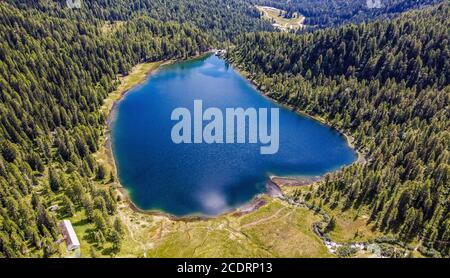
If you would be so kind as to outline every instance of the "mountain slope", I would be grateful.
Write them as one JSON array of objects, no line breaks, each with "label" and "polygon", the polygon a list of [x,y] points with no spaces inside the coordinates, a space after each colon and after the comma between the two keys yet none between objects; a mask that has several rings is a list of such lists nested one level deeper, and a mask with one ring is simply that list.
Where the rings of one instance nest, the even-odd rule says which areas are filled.
[{"label": "mountain slope", "polygon": [[[96,162],[92,155],[99,147],[98,142],[107,117],[99,111],[104,99],[117,85],[116,78],[117,74],[127,74],[129,69],[138,62],[182,58],[192,56],[207,50],[211,42],[203,32],[186,24],[162,23],[143,16],[128,21],[114,32],[102,33],[103,22],[97,19],[87,22],[50,16],[44,13],[30,10],[20,10],[1,1],[0,6],[0,257],[57,256],[59,251],[55,242],[60,238],[56,220],[83,213],[98,227],[91,235],[99,243],[110,241],[113,253],[120,249],[120,235],[123,231],[119,220],[114,217],[117,205],[114,189],[103,186],[104,180],[116,178],[106,172],[104,167]],[[56,213],[48,209],[57,203],[60,208]]]},{"label": "mountain slope", "polygon": [[449,256],[450,228],[450,109],[449,25],[450,9],[447,3],[436,7],[407,13],[391,21],[378,21],[370,24],[352,25],[300,35],[267,33],[245,34],[237,40],[237,47],[230,50],[229,59],[244,71],[252,73],[251,77],[272,97],[308,113],[326,118],[328,122],[352,135],[358,148],[368,157],[368,163],[357,164],[329,177],[317,190],[314,199],[336,209],[346,210],[350,208],[369,210],[370,220],[380,230],[396,236],[392,241],[407,242],[420,238],[426,247],[437,249],[445,256]]},{"label": "mountain slope", "polygon": [[53,16],[64,17],[74,17],[89,21],[94,19],[98,19],[110,21],[127,21],[138,15],[146,15],[152,18],[163,22],[172,21],[189,24],[197,27],[203,31],[212,34],[221,41],[228,40],[243,32],[254,31],[273,30],[270,24],[260,19],[256,8],[250,5],[244,0],[82,0],[82,7],[79,9],[68,9],[64,1],[50,0],[52,1],[18,0],[5,0],[21,9],[28,9],[32,8]]},{"label": "mountain slope", "polygon": [[375,19],[381,17],[391,17],[405,11],[442,2],[442,0],[292,0],[288,1],[282,0],[252,0],[255,4],[271,6],[282,9],[287,11],[289,15],[299,12],[306,17],[305,24],[316,27],[323,27],[340,25],[340,24],[352,22],[356,23]]}]

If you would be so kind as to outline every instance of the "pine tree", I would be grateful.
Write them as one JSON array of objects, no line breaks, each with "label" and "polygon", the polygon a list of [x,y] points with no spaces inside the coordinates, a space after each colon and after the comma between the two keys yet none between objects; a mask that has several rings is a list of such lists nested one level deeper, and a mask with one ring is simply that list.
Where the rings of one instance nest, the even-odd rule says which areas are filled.
[{"label": "pine tree", "polygon": [[63,213],[69,217],[72,217],[75,213],[75,208],[71,200],[65,195],[63,195],[62,198],[62,203],[64,207],[63,212]]}]

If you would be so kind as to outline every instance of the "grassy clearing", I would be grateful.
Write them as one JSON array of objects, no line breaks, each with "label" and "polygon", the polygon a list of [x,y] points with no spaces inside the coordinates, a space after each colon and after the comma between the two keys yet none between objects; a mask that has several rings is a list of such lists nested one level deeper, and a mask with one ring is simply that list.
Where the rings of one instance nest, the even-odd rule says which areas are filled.
[{"label": "grassy clearing", "polygon": [[282,10],[276,8],[264,6],[256,6],[257,10],[261,13],[261,16],[271,22],[274,27],[278,28],[283,31],[296,30],[304,27],[305,17],[298,13],[296,13],[290,18],[285,17],[286,12]]},{"label": "grassy clearing", "polygon": [[125,24],[125,21],[106,21],[100,28],[101,33],[104,35],[109,35],[114,33],[115,32]]},{"label": "grassy clearing", "polygon": [[292,207],[278,200],[274,200],[264,209],[255,211],[252,215],[246,216],[241,222],[245,222],[250,218],[256,219],[256,221],[243,225],[242,230],[245,234],[260,246],[269,252],[275,257],[331,257],[332,255],[328,253],[320,238],[312,231],[312,224],[320,220],[320,217],[307,209]]},{"label": "grassy clearing", "polygon": [[124,257],[132,256],[137,257],[330,257],[325,247],[311,229],[312,223],[320,219],[307,209],[291,207],[279,200],[270,200],[264,207],[244,216],[226,215],[209,220],[188,222],[184,221],[174,221],[164,217],[140,214],[130,210],[126,204],[122,204],[119,214],[128,229],[127,235],[124,241],[123,247],[119,256]]},{"label": "grassy clearing", "polygon": [[379,236],[379,235],[376,231],[372,230],[372,225],[367,223],[368,217],[365,215],[362,216],[357,214],[353,211],[349,211],[337,214],[334,211],[336,221],[336,225],[335,229],[331,232],[329,234],[332,239],[337,242],[347,242],[351,241],[360,242],[364,242],[375,238]]},{"label": "grassy clearing", "polygon": [[118,88],[113,92],[109,94],[108,98],[106,98],[103,105],[101,109],[102,112],[107,113],[111,110],[115,102],[121,98],[123,94],[132,88],[145,80],[150,72],[156,69],[166,62],[160,61],[161,62],[156,62],[142,63],[135,66],[131,71],[129,75],[123,77],[119,77],[120,84]]},{"label": "grassy clearing", "polygon": [[[129,90],[135,86],[145,81],[149,73],[157,69],[166,62],[161,61],[157,62],[144,63],[136,65],[131,71],[129,75],[123,77],[119,77],[120,84],[116,90],[109,94],[109,95],[104,101],[104,103],[100,110],[107,116],[112,110],[115,103],[120,100],[123,95]],[[95,159],[100,163],[104,165],[109,172],[115,175],[116,171],[114,162],[110,151],[109,146],[108,126],[106,126],[99,150],[94,155]]]},{"label": "grassy clearing", "polygon": [[[136,66],[131,70],[130,74],[124,77],[119,77],[120,84],[116,90],[109,94],[100,110],[105,114],[109,114],[112,110],[115,102],[119,100],[127,91],[145,80],[150,72],[161,66],[165,62],[161,62],[143,63]],[[99,251],[96,244],[89,238],[90,232],[95,226],[89,222],[84,212],[77,211],[76,215],[70,218],[81,244],[81,257],[90,257],[90,251],[92,247],[98,251],[97,255],[101,257],[108,257],[112,255],[108,251],[108,244],[104,246],[103,251]],[[112,175],[116,176],[116,171],[113,158],[110,152],[108,138],[108,126],[105,126],[105,130],[101,142],[99,150],[94,155],[96,161],[105,166]],[[131,256],[135,257],[142,252],[133,249],[136,245],[132,245],[128,246],[124,246],[120,255],[122,257],[126,257]],[[115,182],[109,182],[104,184],[97,184],[97,186],[106,187],[118,187],[119,185]]]},{"label": "grassy clearing", "polygon": [[[147,215],[132,211],[126,202],[122,201],[119,207],[118,215],[126,226],[126,233],[121,250],[117,257],[332,257],[311,229],[312,223],[319,220],[318,216],[306,209],[294,208],[279,200],[271,200],[262,208],[244,216],[226,215],[203,221],[175,221],[163,216]],[[104,246],[103,251],[98,250],[96,243],[89,238],[94,225],[88,222],[84,213],[79,212],[70,219],[81,242],[81,257],[89,257],[91,253],[91,248],[95,249],[98,257],[110,257],[108,246]]]},{"label": "grassy clearing", "polygon": [[70,220],[77,235],[79,239],[80,243],[80,250],[83,257],[89,256],[90,252],[91,246],[95,246],[93,244],[89,242],[88,237],[89,231],[93,229],[95,229],[94,224],[89,222],[84,212],[77,211],[75,215],[74,216],[70,218]]},{"label": "grassy clearing", "polygon": [[[358,242],[364,242],[375,238],[381,235],[378,231],[374,230],[372,224],[368,223],[369,213],[364,209],[354,210],[356,209],[350,209],[343,211],[339,207],[332,209],[326,204],[321,207],[321,209],[336,220],[336,225],[333,231],[329,232],[329,235],[332,240],[339,243]],[[295,191],[301,191],[305,194],[311,190],[315,190],[311,187],[321,186],[318,184],[313,184],[313,185],[298,187],[284,187],[283,190],[285,194],[292,196]]]}]

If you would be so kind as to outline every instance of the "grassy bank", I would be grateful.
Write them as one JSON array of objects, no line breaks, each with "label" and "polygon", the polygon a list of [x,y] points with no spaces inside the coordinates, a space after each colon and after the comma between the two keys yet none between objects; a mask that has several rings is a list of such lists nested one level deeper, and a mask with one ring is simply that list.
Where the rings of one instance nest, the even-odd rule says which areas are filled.
[{"label": "grassy bank", "polygon": [[[149,74],[160,67],[160,66],[170,62],[164,61],[155,62],[142,63],[135,66],[127,76],[118,77],[119,85],[115,91],[111,92],[105,100],[101,108],[101,112],[109,116],[113,111],[115,104],[132,88],[145,81]],[[81,257],[89,257],[91,256],[90,252],[91,248],[97,246],[89,237],[90,232],[95,228],[93,224],[89,222],[85,214],[79,212],[70,219],[79,238],[81,245]],[[108,172],[115,177],[117,181],[117,173],[110,146],[109,135],[109,119],[107,124],[104,129],[99,150],[93,155],[98,163],[104,165]],[[110,182],[98,185],[106,188],[113,187],[119,189],[123,192],[119,183],[105,178]],[[104,248],[103,253],[98,253],[97,256],[103,257],[107,257],[111,255],[108,251],[108,248]]]},{"label": "grassy bank", "polygon": [[257,10],[260,12],[262,17],[272,23],[273,26],[283,31],[296,30],[304,27],[305,17],[298,13],[294,13],[291,18],[285,17],[286,11],[281,10],[273,7],[261,6],[256,6]]},{"label": "grassy bank", "polygon": [[[157,62],[152,62],[139,64],[134,67],[127,76],[119,77],[120,84],[116,90],[109,94],[109,96],[104,100],[104,104],[101,108],[101,112],[110,116],[114,109],[115,104],[131,89],[136,86],[145,81],[149,74],[161,66],[171,62],[165,61],[161,61]],[[109,119],[107,124],[104,130],[100,149],[98,151],[95,155],[97,161],[105,166],[109,172],[117,177],[116,170],[114,161],[110,147],[109,124]]]},{"label": "grassy bank", "polygon": [[143,63],[136,65],[130,72],[127,76],[119,77],[119,85],[117,89],[113,92],[109,94],[108,98],[105,99],[103,105],[101,109],[102,112],[108,114],[112,109],[115,102],[119,100],[123,95],[125,93],[132,88],[137,85],[145,81],[148,75],[153,71],[157,69],[162,65],[169,62],[160,61],[156,62]]}]

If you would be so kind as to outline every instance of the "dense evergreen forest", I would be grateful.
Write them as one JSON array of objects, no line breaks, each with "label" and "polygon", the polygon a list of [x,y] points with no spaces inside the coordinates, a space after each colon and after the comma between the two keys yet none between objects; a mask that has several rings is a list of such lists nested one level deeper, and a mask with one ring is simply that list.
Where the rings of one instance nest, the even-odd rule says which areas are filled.
[{"label": "dense evergreen forest", "polygon": [[326,29],[300,35],[277,33],[252,33],[239,36],[236,46],[229,51],[229,60],[250,75],[263,91],[276,100],[294,107],[311,115],[319,115],[336,127],[352,135],[358,148],[366,157],[367,163],[356,164],[328,177],[309,200],[319,206],[326,204],[337,210],[358,209],[367,209],[370,216],[370,221],[379,230],[392,235],[391,241],[422,241],[422,252],[438,256],[437,250],[444,256],[450,256],[450,48],[450,6],[446,3],[432,8],[409,12],[391,21],[377,21],[369,24],[347,25],[337,29]]},{"label": "dense evergreen forest", "polygon": [[[100,20],[86,22],[52,16],[31,10],[20,10],[1,1],[0,6],[0,191],[0,256],[11,257],[34,256],[53,256],[58,250],[54,242],[61,237],[56,227],[58,218],[70,216],[77,211],[84,211],[90,220],[96,224],[98,230],[92,235],[99,244],[106,241],[112,242],[116,249],[120,249],[120,234],[123,230],[119,221],[113,217],[116,209],[116,197],[112,190],[100,186],[102,180],[113,179],[103,166],[97,164],[92,155],[98,148],[98,141],[107,116],[98,112],[103,100],[117,85],[116,75],[127,73],[130,68],[141,61],[153,61],[192,56],[207,50],[212,42],[197,28],[184,24],[158,22],[144,15],[131,19],[112,32],[103,30],[104,22]],[[53,204],[58,204],[62,208],[56,213],[48,211]]]},{"label": "dense evergreen forest", "polygon": [[379,17],[391,17],[405,11],[422,7],[425,5],[437,4],[443,0],[292,0],[288,1],[284,0],[251,0],[260,5],[275,7],[287,11],[286,16],[288,17],[297,12],[299,12],[306,17],[305,24],[312,27],[321,27],[334,26],[350,22],[360,22],[370,20]]},{"label": "dense evergreen forest", "polygon": [[202,30],[211,34],[217,39],[221,41],[231,39],[239,33],[258,30],[274,30],[268,22],[260,20],[258,11],[247,0],[132,0],[82,0],[82,9],[76,11],[64,9],[66,0],[52,1],[20,0],[5,0],[19,8],[26,9],[34,8],[37,10],[60,17],[73,17],[74,15],[86,21],[90,21],[94,19],[99,19],[113,21],[124,21],[129,20],[139,15],[146,15],[152,18],[163,22],[172,21],[176,21],[180,23],[188,23]]}]

